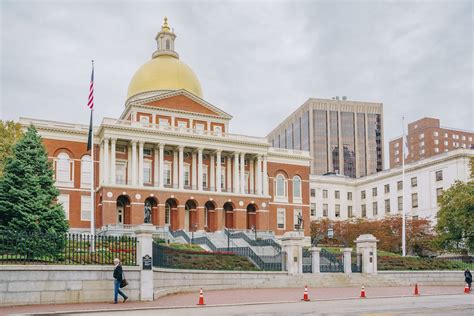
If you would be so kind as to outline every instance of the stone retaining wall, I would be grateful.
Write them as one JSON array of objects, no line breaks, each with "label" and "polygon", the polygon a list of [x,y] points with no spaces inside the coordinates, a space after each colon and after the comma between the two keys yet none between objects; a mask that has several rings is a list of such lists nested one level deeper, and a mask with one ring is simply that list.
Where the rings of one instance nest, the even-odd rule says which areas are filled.
[{"label": "stone retaining wall", "polygon": [[[47,265],[10,265],[8,266],[0,266],[0,306],[13,305],[38,304],[49,304],[68,303],[113,301],[113,266],[81,266]],[[129,296],[131,300],[139,300],[139,291],[140,275],[138,267],[124,267],[124,271],[129,284],[126,288],[126,292]]]}]

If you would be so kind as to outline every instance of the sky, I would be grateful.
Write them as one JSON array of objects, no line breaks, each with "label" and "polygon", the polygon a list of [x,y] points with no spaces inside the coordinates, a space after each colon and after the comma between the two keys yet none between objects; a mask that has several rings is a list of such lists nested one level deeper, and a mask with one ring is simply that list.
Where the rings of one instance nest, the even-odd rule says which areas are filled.
[{"label": "sky", "polygon": [[24,117],[88,124],[89,112],[86,106],[91,68],[91,59],[95,59],[95,125],[104,117],[118,117],[123,111],[128,85],[135,71],[150,58],[156,47],[155,37],[166,15],[177,36],[175,47],[182,60],[192,68],[200,80],[205,100],[234,116],[229,132],[255,136],[265,136],[283,120],[310,97],[330,99],[335,96],[346,96],[350,100],[384,103],[384,142],[402,134],[402,115],[407,123],[426,116],[441,118],[441,125],[461,129],[474,130],[474,112],[473,57],[474,1],[193,1],[46,1],[0,0],[1,37],[0,48],[1,77],[0,86],[0,119],[17,119]]}]

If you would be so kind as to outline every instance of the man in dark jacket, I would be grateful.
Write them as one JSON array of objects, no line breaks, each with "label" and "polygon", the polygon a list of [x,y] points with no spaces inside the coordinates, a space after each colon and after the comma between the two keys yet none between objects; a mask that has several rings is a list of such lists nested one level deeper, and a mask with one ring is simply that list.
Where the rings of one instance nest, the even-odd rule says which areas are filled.
[{"label": "man in dark jacket", "polygon": [[468,284],[469,290],[470,291],[471,291],[472,281],[472,275],[470,271],[468,270],[470,269],[466,269],[464,273],[465,278],[465,282]]},{"label": "man in dark jacket", "polygon": [[128,296],[120,289],[120,285],[123,279],[123,271],[122,267],[118,258],[114,258],[114,264],[115,266],[113,274],[114,280],[114,304],[117,304],[118,300],[118,294],[120,294],[123,298],[123,303],[124,303],[128,300]]}]

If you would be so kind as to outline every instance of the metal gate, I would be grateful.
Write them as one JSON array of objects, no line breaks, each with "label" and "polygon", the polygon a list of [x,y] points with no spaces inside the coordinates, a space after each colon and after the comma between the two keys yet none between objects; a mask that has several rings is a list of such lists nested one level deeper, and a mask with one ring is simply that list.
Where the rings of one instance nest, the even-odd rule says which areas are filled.
[{"label": "metal gate", "polygon": [[310,250],[309,249],[303,248],[303,256],[302,261],[303,269],[303,273],[312,273],[312,254]]},{"label": "metal gate", "polygon": [[359,252],[359,254],[354,251],[351,254],[351,268],[352,272],[357,273],[361,273],[362,271],[362,256]]},{"label": "metal gate", "polygon": [[320,256],[320,272],[344,272],[343,255],[342,253],[338,254],[331,253],[329,252],[325,249],[321,249]]}]

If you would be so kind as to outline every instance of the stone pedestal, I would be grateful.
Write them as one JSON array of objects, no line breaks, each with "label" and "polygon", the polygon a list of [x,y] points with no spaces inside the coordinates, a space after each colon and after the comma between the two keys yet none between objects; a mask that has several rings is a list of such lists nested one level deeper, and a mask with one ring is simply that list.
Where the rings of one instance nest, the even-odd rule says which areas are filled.
[{"label": "stone pedestal", "polygon": [[294,231],[285,233],[281,240],[283,250],[286,254],[286,262],[287,272],[290,274],[303,274],[303,257],[304,233],[301,229],[297,231]]},{"label": "stone pedestal", "polygon": [[321,248],[319,247],[313,247],[311,248],[312,258],[312,273],[317,274],[315,273],[320,273],[320,256]]},{"label": "stone pedestal", "polygon": [[352,272],[351,262],[351,258],[352,248],[342,248],[341,250],[343,253],[344,272],[346,274],[351,274]]},{"label": "stone pedestal", "polygon": [[147,255],[152,257],[153,247],[153,242],[152,235],[155,231],[154,225],[150,224],[143,224],[136,227],[134,232],[137,238],[137,263],[140,268],[140,301],[153,301],[153,291],[154,287],[153,282],[153,270],[143,270],[143,257]]},{"label": "stone pedestal", "polygon": [[355,240],[357,247],[357,253],[361,254],[362,264],[362,273],[367,274],[377,274],[377,244],[378,240],[374,236],[370,234],[365,234],[360,236]]}]

